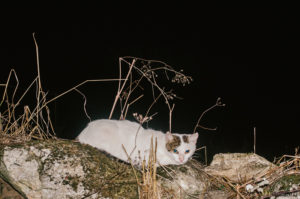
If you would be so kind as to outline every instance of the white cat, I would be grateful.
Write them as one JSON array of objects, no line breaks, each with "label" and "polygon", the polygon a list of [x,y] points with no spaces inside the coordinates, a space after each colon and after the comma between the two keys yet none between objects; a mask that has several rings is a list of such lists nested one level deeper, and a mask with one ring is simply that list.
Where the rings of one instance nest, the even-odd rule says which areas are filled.
[{"label": "white cat", "polygon": [[[153,140],[154,144],[157,137],[157,151],[156,155],[157,161],[156,165],[167,165],[171,164],[178,165],[186,163],[194,153],[196,148],[196,144],[198,137],[198,133],[190,134],[172,134],[168,132],[165,134],[160,131],[149,129],[144,129],[140,124],[126,120],[115,120],[101,119],[90,122],[86,128],[81,132],[77,138],[79,142],[90,145],[106,152],[117,158],[129,163],[128,154],[129,154],[133,164],[137,165],[141,165],[143,159],[145,159],[147,165],[150,151],[151,138],[153,135]],[[126,149],[126,153],[122,146]]]}]

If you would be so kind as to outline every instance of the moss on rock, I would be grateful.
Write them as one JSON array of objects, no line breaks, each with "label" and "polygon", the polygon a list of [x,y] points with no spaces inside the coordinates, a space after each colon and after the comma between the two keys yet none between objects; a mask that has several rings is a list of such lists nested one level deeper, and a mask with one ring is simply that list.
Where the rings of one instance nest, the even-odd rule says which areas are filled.
[{"label": "moss on rock", "polygon": [[[81,144],[70,140],[46,140],[44,141],[32,141],[17,146],[27,151],[26,161],[38,161],[38,171],[41,180],[42,186],[48,186],[58,184],[71,187],[74,194],[78,192],[84,192],[85,196],[96,194],[101,195],[101,197],[124,198],[138,198],[138,191],[136,179],[132,169],[130,165],[120,162],[119,162],[96,149],[90,146]],[[5,147],[1,147],[0,152],[3,158],[4,151],[14,149],[13,145]],[[5,165],[1,165],[4,166],[1,170],[3,176],[9,177],[9,174],[4,172],[6,170]],[[6,180],[14,181],[11,178]],[[47,181],[48,185],[45,185]]]}]

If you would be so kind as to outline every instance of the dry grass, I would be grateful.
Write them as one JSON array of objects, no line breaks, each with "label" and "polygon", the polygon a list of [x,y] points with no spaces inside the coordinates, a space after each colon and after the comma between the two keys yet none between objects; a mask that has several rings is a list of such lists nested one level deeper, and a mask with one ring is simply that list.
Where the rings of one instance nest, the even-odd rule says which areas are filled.
[{"label": "dry grass", "polygon": [[[18,77],[16,71],[12,69],[9,74],[7,81],[3,84],[1,84],[3,91],[2,99],[0,103],[0,144],[6,144],[15,143],[27,141],[32,139],[32,138],[41,140],[55,137],[54,131],[50,116],[50,111],[47,105],[46,100],[46,93],[42,89],[39,70],[39,64],[37,64],[38,71],[38,75],[32,82],[21,96],[16,101],[16,94],[18,90],[19,84]],[[34,88],[35,84],[36,97],[35,102],[35,107],[23,106],[22,108],[21,105],[22,99],[28,94],[29,90]],[[36,55],[38,61],[38,48],[36,48]],[[17,84],[13,85],[12,86],[13,82],[13,77]],[[20,115],[16,115],[17,111],[22,113]],[[9,88],[13,88],[11,93]]]},{"label": "dry grass", "polygon": [[[42,140],[51,138],[56,139],[55,131],[50,118],[50,111],[48,104],[65,95],[70,92],[75,91],[84,96],[85,101],[84,104],[86,104],[86,97],[77,89],[81,86],[90,82],[104,82],[123,81],[123,79],[102,79],[86,80],[78,84],[72,88],[56,96],[51,99],[47,100],[47,93],[43,91],[41,77],[40,73],[39,56],[38,44],[37,43],[33,32],[33,38],[36,49],[37,76],[20,96],[17,100],[16,96],[18,92],[19,84],[19,80],[16,72],[13,68],[9,74],[6,82],[0,84],[0,88],[3,88],[2,99],[0,103],[0,144],[6,145],[8,144],[25,142],[34,139]],[[33,89],[35,89],[35,99],[31,100],[36,103],[31,107],[26,105],[22,106],[22,101],[25,97]],[[84,106],[85,113],[89,117]]]},{"label": "dry grass", "polygon": [[156,166],[156,158],[157,144],[157,140],[155,140],[155,144],[153,146],[153,136],[151,140],[151,145],[149,157],[148,165],[145,165],[145,161],[143,161],[142,168],[142,182],[138,182],[139,185],[141,189],[139,194],[140,196],[140,198],[148,199],[155,198],[160,198],[160,194],[159,190],[157,186],[156,171],[157,167]]}]

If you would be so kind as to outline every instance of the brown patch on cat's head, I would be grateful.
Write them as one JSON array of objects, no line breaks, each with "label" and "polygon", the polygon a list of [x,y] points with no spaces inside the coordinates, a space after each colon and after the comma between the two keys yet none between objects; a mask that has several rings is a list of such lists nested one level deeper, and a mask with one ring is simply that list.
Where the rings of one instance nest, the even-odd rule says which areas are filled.
[{"label": "brown patch on cat's head", "polygon": [[189,137],[187,135],[183,135],[182,138],[185,143],[189,143]]},{"label": "brown patch on cat's head", "polygon": [[180,137],[173,135],[173,139],[172,140],[167,142],[166,145],[167,150],[170,151],[174,150],[175,149],[179,146],[180,146],[181,142]]}]

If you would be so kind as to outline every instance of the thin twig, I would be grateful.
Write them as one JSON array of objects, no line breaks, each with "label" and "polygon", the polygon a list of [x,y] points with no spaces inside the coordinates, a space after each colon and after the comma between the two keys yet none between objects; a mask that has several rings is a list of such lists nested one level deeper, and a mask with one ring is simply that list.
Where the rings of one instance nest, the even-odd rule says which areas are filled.
[{"label": "thin twig", "polygon": [[[126,118],[129,107],[144,96],[143,94],[141,95],[129,103],[127,104],[125,112],[124,117],[121,118],[124,119]],[[122,113],[121,115],[123,115]]]},{"label": "thin twig", "polygon": [[[128,101],[130,97],[134,90],[138,87],[140,82],[143,78],[142,76],[139,80],[132,82],[130,82],[128,94],[125,101],[124,106],[123,110],[122,108],[121,110],[121,114],[120,118],[125,119],[126,117],[129,106],[133,104],[132,102],[128,107]],[[134,83],[135,85],[132,89],[132,85]],[[123,114],[124,110],[125,108],[125,115]],[[132,74],[130,76],[132,79]],[[121,97],[120,98],[121,100]]]},{"label": "thin twig", "polygon": [[175,106],[175,104],[173,104],[172,107],[169,112],[169,131],[171,134],[172,130],[171,132],[172,124],[172,113]]},{"label": "thin twig", "polygon": [[151,104],[147,110],[145,114],[145,118],[146,116],[147,118],[150,111],[153,106],[158,100],[162,95],[161,92],[154,100]]},{"label": "thin twig", "polygon": [[256,153],[256,127],[254,127],[254,132],[253,130],[254,136],[254,146],[253,144],[254,150],[255,155]]},{"label": "thin twig", "polygon": [[76,88],[73,90],[77,91],[81,96],[82,94],[82,96],[84,99],[84,107],[83,105],[84,111],[86,115],[89,119],[90,123],[91,122],[91,118],[88,114],[86,109],[86,105],[87,101],[86,96],[80,91]]},{"label": "thin twig", "polygon": [[[86,80],[73,87],[72,88],[67,90],[60,94],[55,97],[51,98],[53,99],[48,100],[42,108],[46,105],[59,98],[70,92],[83,85],[89,82],[103,82],[116,81],[120,81],[120,79],[96,79],[92,80]],[[121,79],[121,81],[123,80],[125,79]]]},{"label": "thin twig", "polygon": [[[200,122],[203,116],[209,111],[218,106],[225,106],[225,104],[221,103],[221,98],[219,97],[214,105],[207,109],[203,112],[202,113],[199,118],[194,128],[193,134],[194,132],[195,134],[197,127],[205,128],[204,127],[199,125]],[[211,130],[216,130],[216,128],[212,129],[210,128],[206,128],[204,129]]]},{"label": "thin twig", "polygon": [[208,165],[207,162],[208,164],[207,159],[207,148],[208,147],[204,146],[202,147],[201,147],[195,150],[196,151],[198,151],[204,149],[205,155],[205,165],[207,166]]},{"label": "thin twig", "polygon": [[128,154],[126,150],[126,149],[122,143],[122,147],[127,156],[132,168],[134,172],[134,174],[136,178],[137,183],[140,184],[140,182],[139,182],[137,174],[135,169],[134,168],[131,158]]},{"label": "thin twig", "polygon": [[39,122],[39,118],[38,114],[40,110],[39,105],[40,99],[40,95],[42,91],[41,80],[40,72],[39,59],[39,54],[38,45],[36,41],[35,34],[36,33],[32,33],[36,51],[36,58],[37,70],[38,76],[37,74],[38,84],[36,91],[37,93],[37,107],[36,111],[37,123]]},{"label": "thin twig", "polygon": [[0,108],[2,104],[3,104],[4,100],[7,95],[7,91],[8,87],[11,77],[11,76],[14,72],[14,75],[16,75],[16,73],[14,69],[10,70],[10,71],[6,82],[4,91],[2,97],[1,103],[0,104]]},{"label": "thin twig", "polygon": [[[136,61],[136,59],[133,59],[133,60],[129,68],[129,70],[123,83],[121,88],[118,88],[118,91],[113,104],[109,117],[110,120],[111,118],[113,113],[117,102],[123,89],[124,89],[124,85],[125,86],[129,76],[131,73],[133,67]],[[120,59],[121,61],[124,59]]]}]

